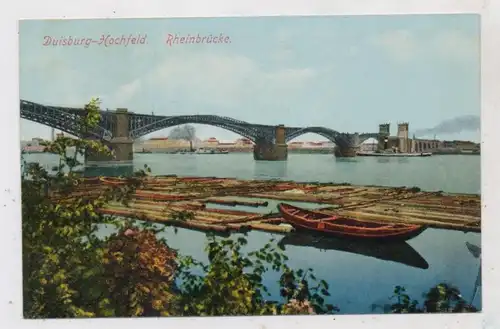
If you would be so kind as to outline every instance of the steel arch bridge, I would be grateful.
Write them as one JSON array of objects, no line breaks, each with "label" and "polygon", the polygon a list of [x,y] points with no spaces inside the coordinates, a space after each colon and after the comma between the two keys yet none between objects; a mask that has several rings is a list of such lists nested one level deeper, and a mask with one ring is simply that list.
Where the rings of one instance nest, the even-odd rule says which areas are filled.
[{"label": "steel arch bridge", "polygon": [[[205,124],[225,129],[240,135],[256,143],[261,141],[274,142],[276,135],[276,126],[268,125],[254,124],[224,116],[210,115],[195,115],[163,116],[140,114],[128,112],[128,130],[130,139],[136,139],[159,130],[184,124]],[[24,100],[20,100],[20,116],[25,119],[52,127],[80,138],[86,138],[90,136],[109,141],[113,138],[117,124],[116,111],[101,111],[101,119],[97,128],[83,136],[78,125],[79,120],[85,113],[84,108],[79,108],[44,105]],[[339,147],[355,146],[366,139],[372,137],[376,137],[378,133],[356,134],[343,133],[324,127],[285,127],[285,143],[306,133],[314,133],[322,136],[333,142]]]}]

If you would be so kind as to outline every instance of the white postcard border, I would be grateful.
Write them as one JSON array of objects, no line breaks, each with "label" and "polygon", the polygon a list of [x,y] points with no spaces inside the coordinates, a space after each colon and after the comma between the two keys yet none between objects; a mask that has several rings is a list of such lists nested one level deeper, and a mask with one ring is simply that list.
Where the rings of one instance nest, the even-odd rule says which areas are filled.
[{"label": "white postcard border", "polygon": [[[254,0],[197,0],[169,1],[165,0],[121,1],[117,0],[109,1],[96,0],[76,1],[53,0],[37,1],[18,0],[4,5],[0,15],[0,39],[4,56],[0,64],[2,75],[3,115],[0,139],[3,143],[0,165],[1,202],[0,206],[1,230],[3,234],[0,244],[4,259],[0,277],[0,320],[8,328],[86,328],[90,326],[124,328],[135,328],[139,326],[159,328],[167,327],[220,328],[329,328],[334,327],[365,328],[449,328],[500,328],[500,322],[494,302],[499,300],[500,294],[498,287],[499,271],[494,267],[497,263],[498,238],[496,234],[499,228],[497,216],[500,212],[500,194],[497,187],[500,183],[498,164],[498,149],[495,144],[497,127],[500,121],[500,60],[499,47],[500,1],[446,0],[314,0],[276,0],[272,1]],[[274,317],[128,319],[58,320],[46,321],[22,320],[20,203],[19,96],[18,37],[18,20],[22,18],[94,18],[235,16],[384,14],[427,13],[466,13],[482,13],[482,69],[481,75],[482,93],[481,132],[482,206],[483,310],[482,314],[430,315],[365,315]]]}]

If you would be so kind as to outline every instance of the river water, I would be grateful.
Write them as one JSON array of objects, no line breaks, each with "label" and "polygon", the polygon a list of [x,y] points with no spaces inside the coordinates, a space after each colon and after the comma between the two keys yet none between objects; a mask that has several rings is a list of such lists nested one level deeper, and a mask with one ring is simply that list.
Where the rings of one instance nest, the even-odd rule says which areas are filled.
[{"label": "river water", "polygon": [[[247,250],[260,248],[272,238],[283,242],[290,266],[294,268],[313,268],[317,277],[326,280],[330,285],[331,296],[328,301],[338,306],[342,314],[354,314],[381,313],[381,309],[374,309],[372,305],[388,303],[395,285],[405,286],[410,296],[419,300],[430,287],[444,281],[458,287],[466,299],[471,300],[480,263],[467,249],[466,242],[477,245],[481,243],[481,234],[432,229],[428,229],[407,243],[395,246],[390,249],[362,244],[349,244],[330,239],[314,240],[303,237],[287,237],[258,232],[249,232]],[[387,158],[361,157],[353,159],[335,159],[332,155],[312,154],[290,154],[287,162],[255,162],[251,154],[204,155],[159,154],[135,154],[134,165],[137,170],[146,164],[151,167],[153,174],[161,175],[234,177],[244,179],[278,179],[300,181],[312,181],[391,186],[417,186],[426,191],[440,190],[453,193],[480,193],[480,157],[471,155],[448,155],[419,158]],[[165,234],[170,246],[201,261],[208,261],[203,249],[206,239],[203,233],[181,229],[176,233],[171,230]],[[24,156],[27,162],[35,161],[49,167],[57,164],[57,157],[46,154],[32,154]],[[271,272],[266,274],[265,281],[271,287],[276,287],[277,274]],[[258,210],[265,212],[276,211],[276,200],[270,200],[268,207]],[[480,287],[473,303],[476,307],[481,308],[481,291]],[[274,297],[278,299],[278,289],[270,289]],[[109,229],[103,228],[101,234],[109,234]],[[104,173],[104,169],[99,169],[95,174]],[[235,209],[247,210],[244,206]],[[315,207],[304,204],[300,206]]]}]

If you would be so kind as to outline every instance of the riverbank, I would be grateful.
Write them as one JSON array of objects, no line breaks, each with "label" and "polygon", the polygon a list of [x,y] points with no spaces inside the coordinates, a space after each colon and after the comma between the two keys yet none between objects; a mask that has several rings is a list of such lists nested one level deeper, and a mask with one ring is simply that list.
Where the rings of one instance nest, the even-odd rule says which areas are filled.
[{"label": "riverbank", "polygon": [[[243,180],[227,178],[198,177],[156,176],[147,179],[144,186],[133,195],[128,208],[119,203],[111,203],[99,211],[104,214],[138,218],[150,221],[167,223],[172,225],[190,229],[226,233],[237,231],[257,230],[282,234],[289,233],[292,229],[280,216],[277,209],[259,211],[259,207],[267,206],[268,201],[277,200],[300,204],[309,208],[321,208],[322,212],[369,221],[426,225],[433,228],[459,230],[466,232],[481,232],[480,205],[480,196],[473,194],[455,194],[421,191],[417,188],[369,186],[357,186],[345,184],[321,183],[306,183],[266,180]],[[97,195],[105,187],[125,184],[122,180],[110,177],[88,178],[86,183],[72,197]],[[182,220],[172,220],[173,216],[181,214]],[[242,210],[237,209],[239,205],[254,208]]]},{"label": "riverbank", "polygon": [[[179,148],[136,148],[133,153],[142,154],[191,154],[194,152],[189,152],[189,149]],[[297,148],[289,147],[288,152],[292,154],[334,154],[334,148]],[[209,147],[205,150],[214,150],[215,154],[220,154],[216,152],[222,151],[229,153],[253,153],[253,148],[243,147],[230,147],[226,148],[220,147]]]}]

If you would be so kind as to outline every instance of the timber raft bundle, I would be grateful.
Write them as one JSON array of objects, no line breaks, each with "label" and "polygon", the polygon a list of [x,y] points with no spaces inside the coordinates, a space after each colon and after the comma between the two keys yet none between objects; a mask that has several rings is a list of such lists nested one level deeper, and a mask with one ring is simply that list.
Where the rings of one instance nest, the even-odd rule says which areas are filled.
[{"label": "timber raft bundle", "polygon": [[[132,200],[127,207],[117,202],[109,204],[100,210],[103,214],[137,218],[145,220],[164,223],[190,229],[226,233],[237,231],[257,230],[278,233],[287,233],[294,229],[285,224],[276,207],[270,208],[267,214],[233,209],[214,209],[209,204],[217,204],[258,208],[267,206],[270,201],[291,201],[321,204],[321,212],[368,221],[425,225],[435,228],[480,232],[481,228],[480,213],[480,195],[464,194],[451,194],[439,192],[424,192],[417,188],[364,186],[355,186],[346,184],[310,183],[264,180],[242,180],[227,178],[201,177],[153,176],[145,178],[143,186],[132,195]],[[108,177],[90,178],[73,195],[87,197],[97,196],[106,186],[120,186],[126,183],[125,179]],[[172,220],[181,214],[182,220]]]}]

